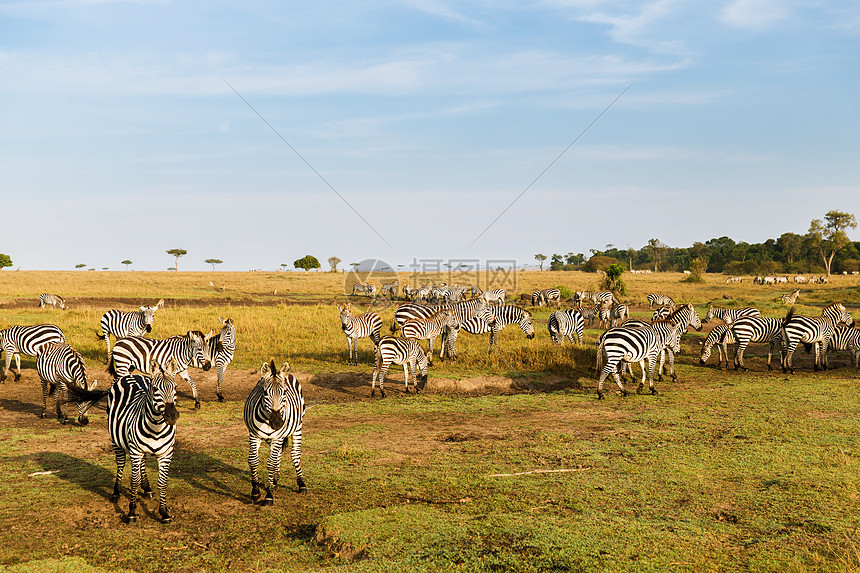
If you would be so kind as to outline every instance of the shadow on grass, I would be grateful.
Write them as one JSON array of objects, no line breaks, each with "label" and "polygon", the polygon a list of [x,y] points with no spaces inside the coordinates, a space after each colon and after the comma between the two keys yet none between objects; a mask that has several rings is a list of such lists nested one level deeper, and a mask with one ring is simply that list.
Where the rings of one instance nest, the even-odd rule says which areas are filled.
[{"label": "shadow on grass", "polygon": [[[27,456],[41,466],[44,471],[58,471],[55,475],[59,478],[106,499],[112,494],[115,477],[114,472],[67,454],[55,452],[40,452]],[[129,474],[128,464],[125,474]]]},{"label": "shadow on grass", "polygon": [[[205,453],[185,450],[177,445],[171,465],[170,478],[175,479],[181,479],[193,487],[218,495],[251,503],[250,495],[236,491],[235,482],[242,481],[245,468],[239,468],[224,462]],[[250,493],[250,474],[244,476],[248,484],[247,489]],[[288,455],[286,458],[288,469],[293,470]]]}]

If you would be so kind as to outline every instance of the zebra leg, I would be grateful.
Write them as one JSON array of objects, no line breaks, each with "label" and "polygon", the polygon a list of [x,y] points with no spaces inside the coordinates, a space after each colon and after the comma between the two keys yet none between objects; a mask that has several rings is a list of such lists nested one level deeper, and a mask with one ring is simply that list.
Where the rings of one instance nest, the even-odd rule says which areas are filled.
[{"label": "zebra leg", "polygon": [[119,446],[113,445],[113,449],[115,456],[116,466],[117,466],[114,490],[109,500],[116,503],[119,499],[121,494],[121,484],[124,472],[124,469],[126,461],[126,451]]},{"label": "zebra leg", "polygon": [[749,342],[748,338],[748,340],[738,341],[736,350],[735,355],[734,364],[734,368],[737,372],[738,369],[747,370],[744,364],[743,356],[745,349]]},{"label": "zebra leg", "polygon": [[125,519],[127,523],[132,523],[137,521],[136,511],[138,499],[138,490],[141,485],[144,461],[144,454],[141,452],[129,452],[129,458],[132,472],[131,479],[131,500],[129,504],[129,510]]},{"label": "zebra leg", "polygon": [[249,440],[249,453],[248,462],[251,473],[251,479],[252,489],[251,494],[252,502],[258,501],[260,497],[260,485],[258,475],[259,455],[259,451],[261,443],[261,439],[253,435],[250,435]]},{"label": "zebra leg", "polygon": [[348,358],[347,365],[352,365],[354,364],[353,360],[354,338],[347,336],[348,348]]},{"label": "zebra leg", "polygon": [[104,331],[105,340],[107,351],[107,362],[110,363],[111,353],[110,332],[107,331],[108,330],[103,329]]},{"label": "zebra leg", "polygon": [[[428,362],[429,366],[433,366],[433,351],[434,347],[435,337],[428,337],[428,346],[429,350],[428,357]],[[440,360],[442,359],[441,352],[440,353]]]},{"label": "zebra leg", "polygon": [[225,365],[221,364],[217,366],[217,397],[219,402],[226,402],[222,392],[222,384],[225,372]]},{"label": "zebra leg", "polygon": [[160,523],[164,524],[168,524],[172,522],[172,517],[167,510],[166,497],[167,484],[170,464],[172,457],[172,450],[157,458],[158,472],[159,506]]},{"label": "zebra leg", "polygon": [[[384,378],[388,370],[389,364],[383,364],[379,371],[377,375],[377,380],[379,385],[381,397],[385,399],[386,395],[384,389]],[[373,396],[373,390],[371,395]]]},{"label": "zebra leg", "polygon": [[49,393],[49,383],[45,380],[40,377],[42,389],[43,399],[43,409],[40,415],[40,418],[45,419],[47,416],[47,397]]},{"label": "zebra leg", "polygon": [[276,484],[279,478],[279,474],[281,458],[281,451],[284,440],[272,440],[270,448],[270,453],[267,464],[268,475],[267,482],[266,494],[262,502],[263,506],[270,506],[274,504],[273,491]]},{"label": "zebra leg", "polygon": [[648,356],[648,361],[649,377],[648,375],[649,388],[653,396],[654,395],[659,394],[654,386],[654,371],[656,360],[656,356]]},{"label": "zebra leg", "polygon": [[61,405],[63,399],[68,399],[68,393],[66,385],[60,381],[55,387],[54,392],[55,406],[57,418],[62,424],[66,424],[68,421],[68,417],[63,413]]},{"label": "zebra leg", "polygon": [[15,382],[19,381],[21,377],[20,357],[20,353],[16,352],[15,354],[14,352],[14,357],[16,365],[16,371],[14,379]]},{"label": "zebra leg", "polygon": [[795,373],[792,362],[793,355],[799,342],[799,340],[795,341],[789,341],[787,345],[785,345],[785,355],[783,361],[783,373]]},{"label": "zebra leg", "polygon": [[[301,452],[302,432],[300,428],[292,434],[292,444],[290,453],[292,462],[296,472],[297,480],[297,484],[299,489],[299,493],[307,493],[307,488],[303,476],[301,466]],[[284,445],[286,445],[287,437],[284,440]]]},{"label": "zebra leg", "polygon": [[678,377],[675,371],[674,366],[674,351],[670,348],[666,348],[666,354],[668,355],[669,371],[671,377],[673,382],[678,382]]},{"label": "zebra leg", "polygon": [[[640,360],[639,363],[642,377],[640,382],[637,388],[637,394],[641,394],[642,390],[644,389],[644,385],[646,380],[646,367],[645,360]],[[632,362],[627,364],[630,366],[631,376],[631,382],[633,379]]]},{"label": "zebra leg", "polygon": [[187,370],[182,370],[184,371],[179,372],[180,377],[184,380],[191,386],[193,397],[195,401],[195,409],[199,410],[201,406],[201,403],[199,399],[197,390],[196,385],[193,379],[189,374]]}]

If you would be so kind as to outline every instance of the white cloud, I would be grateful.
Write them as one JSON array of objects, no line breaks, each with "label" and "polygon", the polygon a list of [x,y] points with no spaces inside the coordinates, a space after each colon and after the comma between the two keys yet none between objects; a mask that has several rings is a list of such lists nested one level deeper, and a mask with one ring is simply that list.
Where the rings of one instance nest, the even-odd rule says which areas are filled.
[{"label": "white cloud", "polygon": [[767,30],[789,17],[790,13],[789,3],[784,0],[734,0],[722,11],[721,20],[730,27],[751,30]]}]

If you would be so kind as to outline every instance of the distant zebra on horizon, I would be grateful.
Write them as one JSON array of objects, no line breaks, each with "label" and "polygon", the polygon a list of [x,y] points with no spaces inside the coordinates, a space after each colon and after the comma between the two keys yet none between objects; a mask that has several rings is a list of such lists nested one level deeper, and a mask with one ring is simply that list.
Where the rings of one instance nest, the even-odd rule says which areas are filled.
[{"label": "distant zebra on horizon", "polygon": [[39,299],[39,307],[44,308],[49,305],[54,308],[59,305],[62,310],[67,310],[64,299],[60,296],[55,294],[41,293]]},{"label": "distant zebra on horizon", "polygon": [[105,340],[109,360],[111,353],[111,347],[110,336],[113,335],[116,340],[131,336],[142,336],[151,332],[156,312],[163,304],[163,300],[154,306],[140,306],[139,311],[128,312],[115,309],[109,310],[102,316],[100,323],[102,332],[97,334],[99,339]]},{"label": "distant zebra on horizon", "polygon": [[282,451],[291,439],[291,457],[296,473],[299,493],[307,493],[307,488],[302,474],[301,463],[302,425],[305,408],[301,384],[289,371],[291,366],[285,361],[278,371],[273,360],[260,367],[261,379],[247,397],[244,408],[244,420],[249,433],[249,455],[248,460],[252,485],[251,498],[255,503],[260,497],[260,484],[258,476],[259,452],[262,441],[270,445],[270,453],[267,464],[268,473],[265,497],[261,505],[274,505],[273,491],[279,480]]},{"label": "distant zebra on horizon", "polygon": [[14,326],[0,331],[0,352],[6,352],[4,369],[0,375],[0,382],[5,381],[13,358],[16,364],[16,372],[14,380],[19,381],[21,376],[20,355],[37,356],[40,346],[49,343],[66,343],[66,336],[59,327],[49,324],[41,324],[29,326]]}]

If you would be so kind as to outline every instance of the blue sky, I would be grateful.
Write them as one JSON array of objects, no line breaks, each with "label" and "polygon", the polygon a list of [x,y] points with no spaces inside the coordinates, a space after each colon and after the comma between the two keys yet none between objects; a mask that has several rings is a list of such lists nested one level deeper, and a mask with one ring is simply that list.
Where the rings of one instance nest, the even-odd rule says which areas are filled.
[{"label": "blue sky", "polygon": [[[137,270],[163,270],[172,265],[167,249],[186,248],[180,270],[207,270],[206,258],[223,259],[222,270],[273,269],[309,253],[323,261],[333,254],[347,262],[373,257],[407,265],[416,259],[513,259],[531,265],[534,253],[584,252],[607,245],[642,247],[653,236],[674,247],[725,235],[750,242],[808,229],[809,221],[832,209],[860,213],[860,5],[852,1],[778,0],[581,0],[510,1],[216,2],[82,0],[0,1],[0,194],[3,198],[0,249],[23,269],[72,269],[77,263],[120,270],[127,257]],[[629,90],[473,245],[473,241],[629,85]],[[230,83],[309,164],[296,155],[224,82]]]}]

